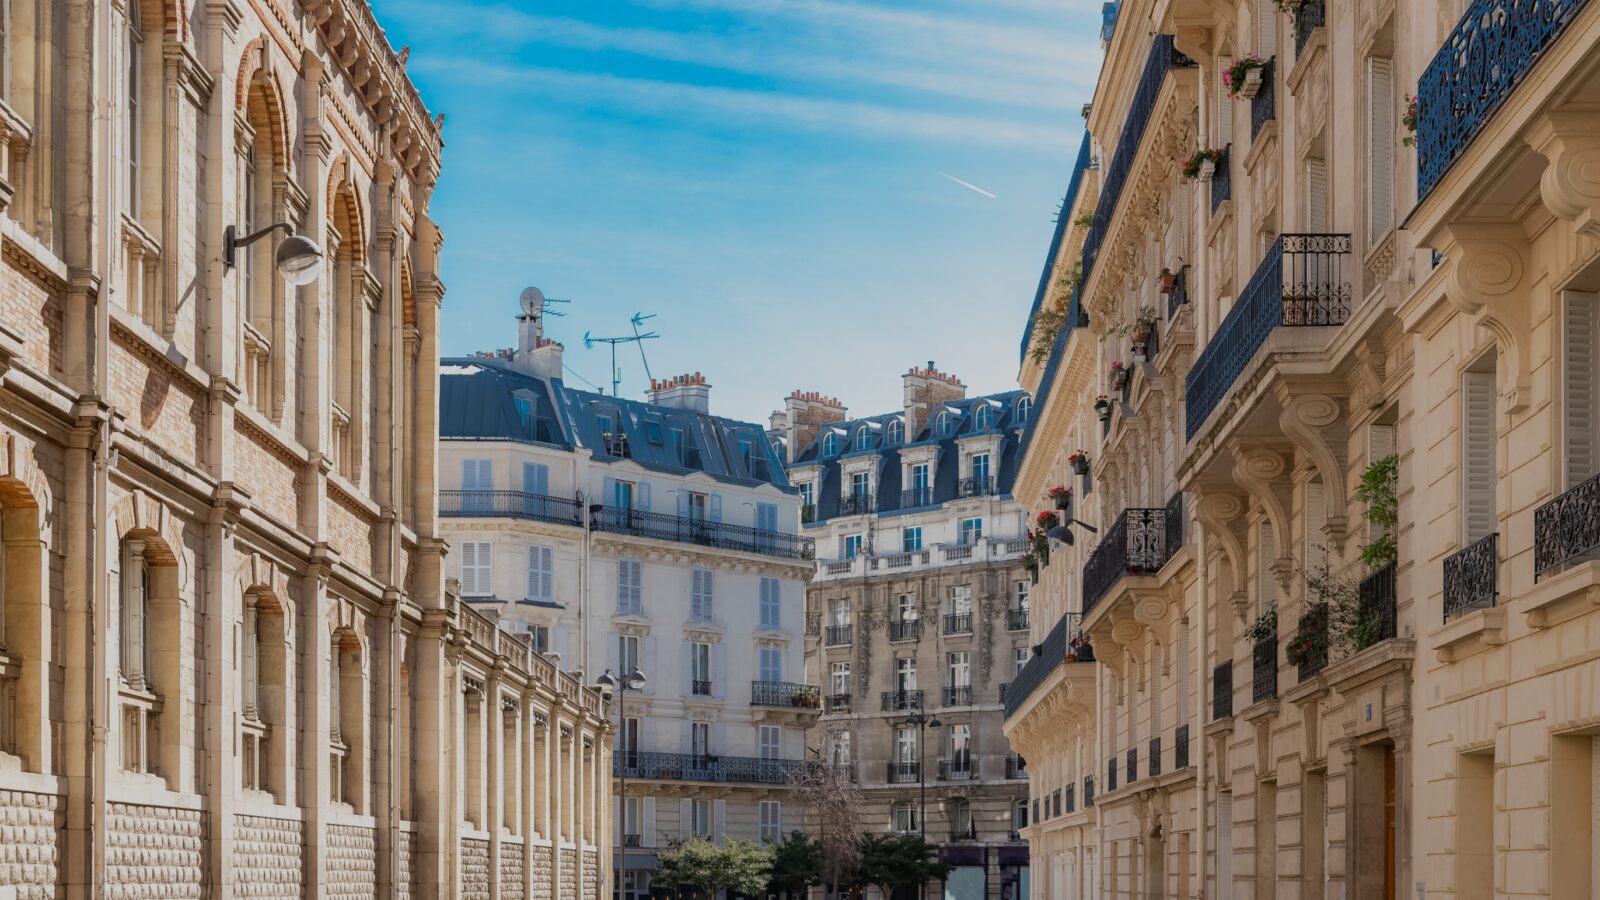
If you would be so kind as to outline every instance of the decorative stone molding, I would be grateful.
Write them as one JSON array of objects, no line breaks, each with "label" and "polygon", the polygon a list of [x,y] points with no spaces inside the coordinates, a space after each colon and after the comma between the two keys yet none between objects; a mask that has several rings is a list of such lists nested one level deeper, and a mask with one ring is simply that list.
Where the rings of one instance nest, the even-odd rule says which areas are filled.
[{"label": "decorative stone molding", "polygon": [[1299,449],[1311,457],[1323,484],[1327,510],[1325,533],[1342,557],[1344,543],[1348,533],[1348,520],[1344,513],[1347,497],[1345,467],[1336,448],[1344,445],[1347,428],[1336,427],[1344,417],[1340,399],[1324,393],[1295,393],[1291,385],[1280,382],[1277,387],[1278,397],[1283,408],[1279,420],[1280,427]]},{"label": "decorative stone molding", "polygon": [[1600,114],[1593,110],[1564,110],[1546,113],[1534,123],[1526,138],[1527,144],[1549,162],[1540,179],[1540,193],[1545,206],[1558,216],[1572,223],[1578,234],[1600,240]]},{"label": "decorative stone molding", "polygon": [[1235,586],[1231,599],[1236,610],[1248,607],[1248,596],[1243,586],[1248,580],[1247,557],[1241,537],[1235,526],[1244,522],[1247,511],[1245,501],[1241,496],[1231,493],[1207,492],[1197,496],[1196,513],[1201,525],[1220,542],[1231,567]]},{"label": "decorative stone molding", "polygon": [[1442,227],[1436,245],[1451,265],[1445,288],[1451,302],[1493,335],[1506,365],[1500,367],[1501,393],[1506,411],[1514,414],[1527,408],[1532,398],[1531,371],[1531,311],[1526,292],[1530,263],[1528,237],[1515,225],[1450,224]]},{"label": "decorative stone molding", "polygon": [[1293,534],[1291,520],[1272,483],[1282,478],[1289,471],[1284,457],[1276,450],[1264,447],[1248,447],[1235,440],[1228,447],[1235,459],[1232,475],[1235,482],[1246,491],[1253,500],[1262,506],[1274,528],[1274,534],[1284,539]]}]

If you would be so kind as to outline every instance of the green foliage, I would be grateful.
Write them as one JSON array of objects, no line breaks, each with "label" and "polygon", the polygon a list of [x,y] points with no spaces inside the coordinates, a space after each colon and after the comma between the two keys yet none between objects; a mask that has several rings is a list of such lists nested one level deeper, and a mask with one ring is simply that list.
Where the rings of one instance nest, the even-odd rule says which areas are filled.
[{"label": "green foliage", "polygon": [[1094,222],[1094,211],[1085,211],[1074,220],[1074,224],[1083,228],[1088,228],[1092,226]]},{"label": "green foliage", "polygon": [[676,840],[658,854],[659,863],[654,880],[663,884],[692,886],[712,898],[723,891],[736,892],[748,895],[758,895],[765,891],[773,867],[774,851],[770,846],[758,845],[748,841],[730,841],[722,848],[703,838]]},{"label": "green foliage", "polygon": [[1361,548],[1361,560],[1374,570],[1397,560],[1398,490],[1398,457],[1392,454],[1373,462],[1363,473],[1356,490],[1357,499],[1366,505],[1365,519],[1375,527],[1375,538]]},{"label": "green foliage", "polygon": [[1049,357],[1056,339],[1065,323],[1066,312],[1041,308],[1033,317],[1032,341],[1029,351],[1029,357],[1036,363],[1044,363]]},{"label": "green foliage", "polygon": [[774,853],[771,872],[766,889],[767,893],[803,897],[809,888],[823,883],[823,852],[821,844],[800,831],[796,830],[773,848]]},{"label": "green foliage", "polygon": [[1243,636],[1252,643],[1276,637],[1277,633],[1277,607],[1270,607],[1259,615],[1255,621],[1244,631]]},{"label": "green foliage", "polygon": [[920,885],[932,880],[942,880],[948,877],[951,867],[937,860],[936,847],[917,834],[868,834],[861,839],[861,858],[857,873],[856,884],[877,886],[885,897],[892,896],[895,887],[901,885]]}]

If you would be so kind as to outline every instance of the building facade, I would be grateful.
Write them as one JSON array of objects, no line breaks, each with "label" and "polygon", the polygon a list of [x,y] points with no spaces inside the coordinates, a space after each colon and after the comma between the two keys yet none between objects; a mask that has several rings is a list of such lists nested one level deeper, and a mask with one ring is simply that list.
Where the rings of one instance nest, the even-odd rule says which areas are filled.
[{"label": "building facade", "polygon": [[647,684],[614,702],[615,773],[627,790],[613,812],[625,898],[648,896],[657,850],[678,837],[775,841],[802,823],[789,774],[804,758],[806,728],[820,714],[817,688],[803,683],[804,587],[812,569],[811,541],[799,535],[800,502],[761,426],[714,416],[709,411],[710,385],[698,373],[655,382],[645,402],[575,390],[562,383],[561,347],[542,335],[542,297],[532,288],[525,295],[516,350],[443,361],[441,451],[443,532],[457,550],[463,598],[586,680],[640,668]]},{"label": "building facade", "polygon": [[[1027,830],[1046,897],[1593,897],[1600,824],[1591,648],[1599,539],[1590,521],[1596,492],[1593,298],[1600,258],[1592,217],[1600,182],[1583,160],[1594,142],[1600,10],[1588,3],[1123,3],[1111,31],[1084,147],[1024,338],[1021,383],[1039,397],[1014,492],[1035,510],[1051,506],[1050,487],[1077,486],[1073,546],[1052,543],[1034,599],[1042,650],[1008,696],[1007,732],[1027,758],[1040,814]],[[1092,646],[1090,667],[1055,628]]]},{"label": "building facade", "polygon": [[1022,391],[970,399],[963,384],[929,364],[904,375],[905,407],[890,414],[852,419],[835,399],[796,391],[771,421],[803,504],[804,531],[818,546],[817,570],[807,591],[806,671],[823,691],[823,715],[810,740],[827,763],[857,782],[865,802],[861,823],[865,831],[923,832],[955,870],[943,888],[947,897],[1019,898],[1029,895],[1028,855],[1017,834],[1025,821],[1026,767],[1000,734],[1005,689],[1027,656],[1032,579],[1022,566],[1028,528],[1023,508],[1011,498],[1021,430],[1030,413],[1032,398]]},{"label": "building facade", "polygon": [[[258,4],[69,1],[6,6],[0,56],[0,502],[0,895],[38,900],[108,897],[603,897],[608,890],[605,816],[611,750],[600,698],[465,607],[446,589],[434,494],[440,234],[426,212],[439,169],[440,132],[363,1]],[[324,256],[309,285],[274,270],[282,234],[230,245],[272,223],[312,238]]]}]

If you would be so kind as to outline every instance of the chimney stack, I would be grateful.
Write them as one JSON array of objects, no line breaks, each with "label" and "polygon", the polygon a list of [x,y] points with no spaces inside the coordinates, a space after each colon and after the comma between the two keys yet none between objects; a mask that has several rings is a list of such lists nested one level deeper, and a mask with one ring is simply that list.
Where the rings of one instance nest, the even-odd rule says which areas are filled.
[{"label": "chimney stack", "polygon": [[648,394],[649,403],[664,407],[709,415],[709,391],[711,386],[700,372],[695,372],[661,380],[652,379]]},{"label": "chimney stack", "polygon": [[795,389],[786,399],[783,414],[787,421],[782,429],[785,434],[788,461],[792,463],[802,450],[815,439],[822,426],[845,420],[847,408],[837,399],[814,391],[804,392]]},{"label": "chimney stack", "polygon": [[905,434],[908,441],[917,440],[928,426],[934,409],[943,404],[963,400],[966,396],[966,386],[956,377],[938,370],[933,360],[929,360],[925,368],[912,367],[902,378],[905,414]]},{"label": "chimney stack", "polygon": [[519,327],[519,346],[508,355],[512,368],[525,374],[548,379],[560,378],[562,371],[562,344],[543,338],[543,322],[545,299],[542,291],[535,287],[524,289],[519,299],[521,311],[518,317]]}]

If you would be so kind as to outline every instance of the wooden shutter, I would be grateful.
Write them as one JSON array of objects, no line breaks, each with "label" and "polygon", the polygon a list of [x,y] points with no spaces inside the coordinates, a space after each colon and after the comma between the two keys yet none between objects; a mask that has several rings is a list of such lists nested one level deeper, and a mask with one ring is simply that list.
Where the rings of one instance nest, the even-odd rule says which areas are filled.
[{"label": "wooden shutter", "polygon": [[1463,495],[1464,540],[1469,543],[1481,539],[1496,530],[1495,491],[1495,452],[1496,432],[1495,373],[1491,372],[1466,372],[1463,384],[1463,427],[1461,431],[1464,482]]},{"label": "wooden shutter", "polygon": [[1395,174],[1395,102],[1393,92],[1391,59],[1370,56],[1367,61],[1368,148],[1368,205],[1369,243],[1376,243],[1393,224],[1393,185]]},{"label": "wooden shutter", "polygon": [[636,500],[637,508],[642,511],[649,511],[651,508],[651,487],[650,483],[640,481],[637,486],[637,495]]},{"label": "wooden shutter", "polygon": [[551,547],[536,545],[528,545],[528,563],[527,596],[531,599],[547,601],[553,601],[553,551]]},{"label": "wooden shutter", "polygon": [[1600,318],[1597,314],[1597,295],[1566,290],[1563,294],[1564,306],[1564,445],[1565,487],[1570,488],[1592,476],[1597,471],[1595,449],[1597,437],[1597,375],[1600,371],[1600,362],[1596,356],[1596,333]]},{"label": "wooden shutter", "polygon": [[1304,524],[1305,528],[1304,543],[1304,556],[1308,578],[1323,568],[1327,560],[1327,540],[1324,530],[1327,517],[1327,500],[1323,484],[1319,479],[1306,482],[1305,493]]},{"label": "wooden shutter", "polygon": [[[1228,95],[1226,87],[1222,84],[1219,72],[1217,87],[1217,123],[1217,132],[1216,147],[1221,148],[1227,147],[1231,143],[1234,132],[1233,119],[1233,111],[1234,99]],[[1230,165],[1231,161],[1225,160],[1218,165]]]},{"label": "wooden shutter", "polygon": [[1264,58],[1272,58],[1277,53],[1277,35],[1279,24],[1279,19],[1275,0],[1256,0],[1256,27],[1258,54]]},{"label": "wooden shutter", "polygon": [[549,495],[549,470],[547,465],[539,463],[524,463],[524,492],[536,495]]},{"label": "wooden shutter", "polygon": [[692,618],[705,620],[713,618],[713,572],[708,569],[697,568],[692,570],[692,581],[691,614]]},{"label": "wooden shutter", "polygon": [[1258,569],[1259,580],[1258,613],[1276,607],[1275,586],[1275,579],[1272,566],[1277,554],[1275,535],[1272,523],[1264,517],[1259,526]]},{"label": "wooden shutter", "polygon": [[462,545],[461,570],[461,591],[464,596],[484,596],[492,593],[492,542],[482,541],[464,541]]},{"label": "wooden shutter", "polygon": [[1328,229],[1328,191],[1326,161],[1320,158],[1312,157],[1305,161],[1305,231],[1313,233],[1325,233]]}]

